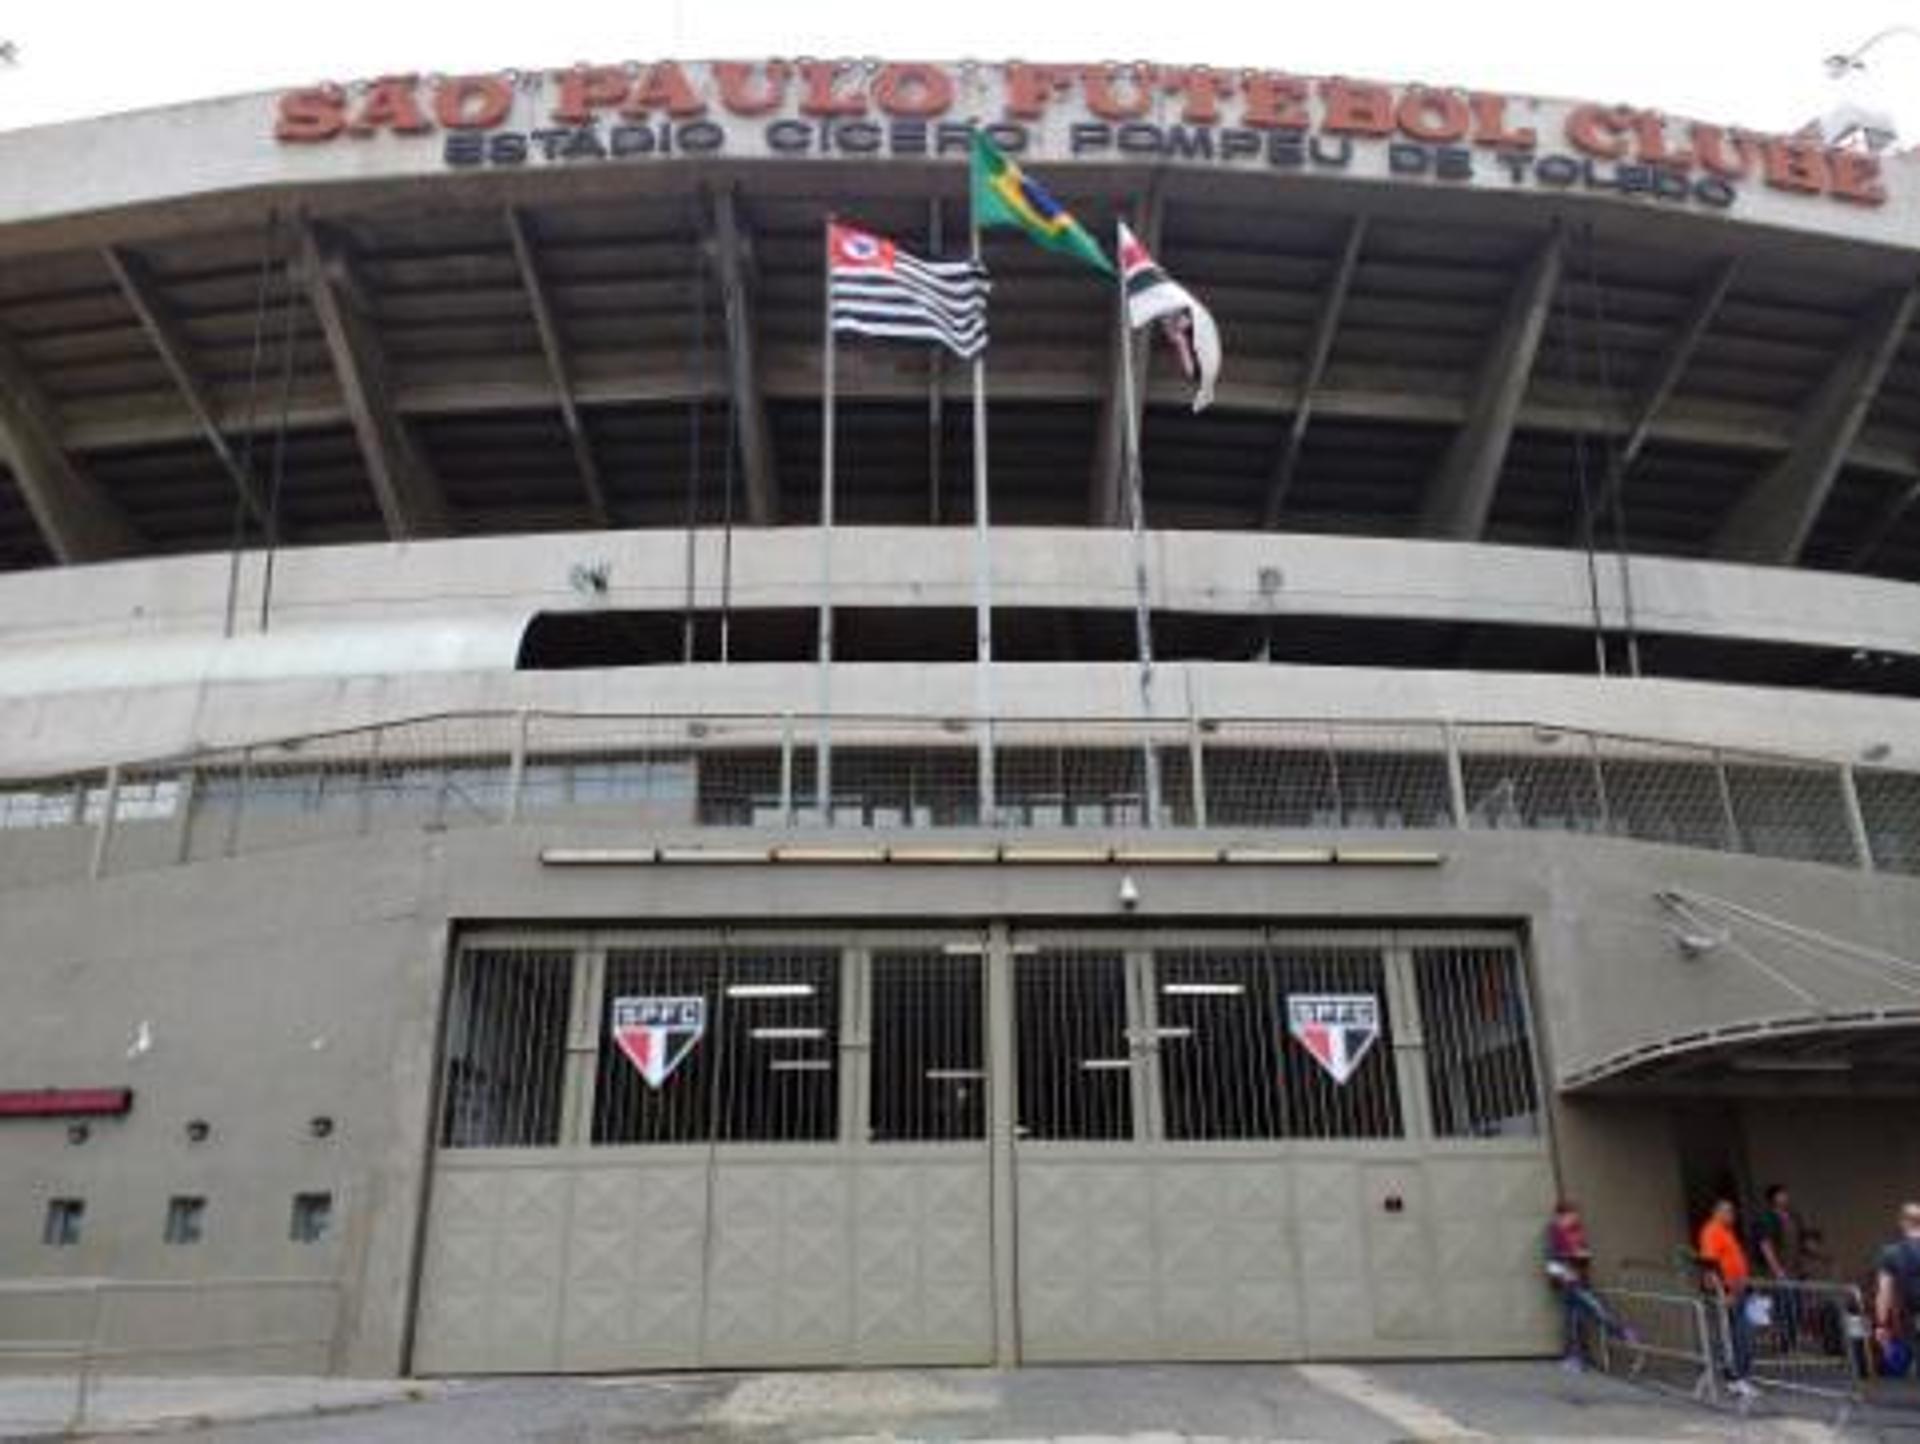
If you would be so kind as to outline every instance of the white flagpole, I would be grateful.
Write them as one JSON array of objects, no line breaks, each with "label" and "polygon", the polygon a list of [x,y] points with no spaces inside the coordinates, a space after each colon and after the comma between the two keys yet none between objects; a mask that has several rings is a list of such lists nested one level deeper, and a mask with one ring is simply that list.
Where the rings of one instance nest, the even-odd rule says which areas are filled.
[{"label": "white flagpole", "polygon": [[[978,729],[978,774],[980,826],[991,826],[995,820],[995,769],[993,715],[991,555],[989,533],[987,431],[985,383],[985,348],[972,359],[973,513],[974,586],[976,621],[976,721]],[[970,257],[977,266],[981,262],[981,238],[977,211],[969,204]]]},{"label": "white flagpole", "polygon": [[831,239],[833,218],[829,215],[824,247],[823,296],[824,352],[823,370],[820,526],[820,554],[821,562],[818,616],[819,715],[817,721],[815,801],[818,824],[830,825],[832,742],[831,738],[833,629],[832,580],[832,553],[834,506],[836,391],[836,340],[833,324]]},{"label": "white flagpole", "polygon": [[1158,828],[1161,818],[1158,758],[1152,735],[1153,709],[1153,657],[1138,412],[1136,398],[1133,331],[1127,309],[1124,250],[1116,236],[1116,253],[1122,257],[1116,272],[1117,317],[1121,357],[1125,484],[1127,489],[1134,578],[1139,704],[1142,733],[1144,817],[1149,828]]}]

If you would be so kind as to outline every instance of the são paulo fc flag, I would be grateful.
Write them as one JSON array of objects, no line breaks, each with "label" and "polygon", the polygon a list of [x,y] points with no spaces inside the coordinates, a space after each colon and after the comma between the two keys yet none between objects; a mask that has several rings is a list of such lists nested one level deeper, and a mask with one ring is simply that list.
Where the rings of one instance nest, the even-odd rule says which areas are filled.
[{"label": "s\u00e3o paulo fc flag", "polygon": [[1380,1035],[1379,1000],[1372,994],[1309,995],[1289,995],[1287,1001],[1290,1032],[1337,1084],[1343,1085],[1349,1080]]},{"label": "s\u00e3o paulo fc flag", "polygon": [[657,1090],[691,1053],[705,1032],[706,1000],[703,996],[662,997],[630,996],[612,1000],[611,1027],[614,1040],[650,1086]]},{"label": "s\u00e3o paulo fc flag", "polygon": [[1184,374],[1194,385],[1193,411],[1202,411],[1211,403],[1223,359],[1218,327],[1209,311],[1184,287],[1170,278],[1125,223],[1118,225],[1118,245],[1129,328],[1138,330],[1158,320],[1162,333],[1175,351]]}]

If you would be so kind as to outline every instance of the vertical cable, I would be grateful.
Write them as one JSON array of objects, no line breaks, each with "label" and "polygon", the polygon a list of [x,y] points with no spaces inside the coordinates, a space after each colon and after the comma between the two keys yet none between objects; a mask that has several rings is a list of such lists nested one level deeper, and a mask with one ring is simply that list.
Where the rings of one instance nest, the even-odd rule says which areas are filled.
[{"label": "vertical cable", "polygon": [[289,276],[285,299],[278,415],[276,424],[265,533],[265,557],[259,618],[260,632],[265,633],[269,628],[277,548],[279,543],[279,519],[285,472],[286,450],[294,361],[298,296]]},{"label": "vertical cable", "polygon": [[[1611,491],[1609,511],[1621,588],[1622,620],[1629,675],[1637,678],[1641,672],[1624,504],[1625,479],[1623,474]],[[1585,228],[1586,250],[1595,324],[1595,355],[1598,385],[1602,403],[1610,407],[1612,396],[1609,359],[1605,332],[1607,323],[1603,295],[1598,276],[1597,255],[1593,226],[1589,220]],[[1611,476],[1616,442],[1609,432],[1602,441],[1608,465],[1606,474]]]},{"label": "vertical cable", "polygon": [[705,239],[700,230],[705,213],[704,199],[697,199],[690,296],[693,309],[694,344],[689,355],[689,436],[684,510],[685,540],[682,659],[685,664],[695,660],[697,645],[696,593],[699,483],[702,465],[702,424],[705,405],[704,388],[706,372],[706,320]]},{"label": "vertical cable", "polygon": [[[1587,466],[1586,431],[1584,424],[1577,424],[1573,433],[1574,468],[1580,512],[1581,537],[1585,560],[1597,674],[1604,677],[1609,673],[1603,615],[1599,587],[1595,535],[1595,520]],[[1558,313],[1562,364],[1569,387],[1577,391],[1580,376],[1572,336],[1572,304],[1570,300],[1563,302],[1556,293],[1555,308]]]},{"label": "vertical cable", "polygon": [[[255,298],[253,337],[248,368],[246,420],[241,450],[241,470],[249,484],[256,480],[254,467],[259,379],[263,367],[269,290],[278,234],[278,210],[269,209],[263,226],[261,260]],[[247,498],[245,489],[236,489],[232,526],[223,635],[231,639],[236,629],[241,558],[245,537]],[[291,276],[285,282],[291,289]]]},{"label": "vertical cable", "polygon": [[719,654],[719,661],[724,664],[730,661],[731,603],[735,469],[738,417],[738,398],[734,387],[730,383],[727,394],[726,421],[726,443],[723,466],[723,530]]}]

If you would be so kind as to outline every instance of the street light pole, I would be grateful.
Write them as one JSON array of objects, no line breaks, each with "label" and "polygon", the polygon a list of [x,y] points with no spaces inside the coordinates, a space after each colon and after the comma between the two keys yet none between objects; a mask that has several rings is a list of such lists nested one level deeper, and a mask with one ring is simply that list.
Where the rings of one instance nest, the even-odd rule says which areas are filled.
[{"label": "street light pole", "polygon": [[1920,39],[1920,27],[1905,25],[1894,25],[1878,31],[1852,50],[1827,56],[1823,64],[1833,78],[1838,78],[1852,71],[1864,70],[1866,54],[1888,39],[1901,35]]}]

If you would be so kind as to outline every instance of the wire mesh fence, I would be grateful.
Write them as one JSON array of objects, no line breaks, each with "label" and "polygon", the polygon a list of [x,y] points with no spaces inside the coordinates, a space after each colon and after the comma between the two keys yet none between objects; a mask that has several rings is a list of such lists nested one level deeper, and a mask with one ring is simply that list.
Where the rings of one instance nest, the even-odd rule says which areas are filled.
[{"label": "wire mesh fence", "polygon": [[1594,738],[1608,829],[1616,835],[1640,840],[1726,851],[1734,844],[1734,825],[1716,758],[1702,749],[1600,734]]},{"label": "wire mesh fence", "polygon": [[1451,825],[1452,809],[1445,736],[1441,727],[1413,724],[1224,722],[1202,728],[1203,745],[1197,750],[1209,825],[1275,828],[1424,828]]},{"label": "wire mesh fence", "polygon": [[1834,767],[1813,767],[1763,758],[1728,755],[1721,766],[1733,815],[1737,850],[1758,855],[1854,866],[1859,861],[1847,815],[1840,771]]},{"label": "wire mesh fence", "polygon": [[1020,720],[992,724],[992,774],[981,778],[981,729],[971,721],[935,718],[680,717],[521,712],[448,715],[202,753],[182,761],[0,783],[0,837],[17,852],[34,836],[117,829],[141,835],[138,846],[101,846],[95,867],[130,869],[388,831],[571,821],[664,830],[701,828],[1127,830],[1149,827],[1322,831],[1451,829],[1571,832],[1833,865],[1920,873],[1920,775],[1530,724],[1210,719],[1143,726],[1123,720]]},{"label": "wire mesh fence", "polygon": [[1586,735],[1548,727],[1485,726],[1459,729],[1459,750],[1467,823],[1474,828],[1512,828],[1593,833],[1608,830],[1608,812],[1600,762]]},{"label": "wire mesh fence", "polygon": [[1859,768],[1854,774],[1864,825],[1877,869],[1920,875],[1920,775],[1870,768]]}]

